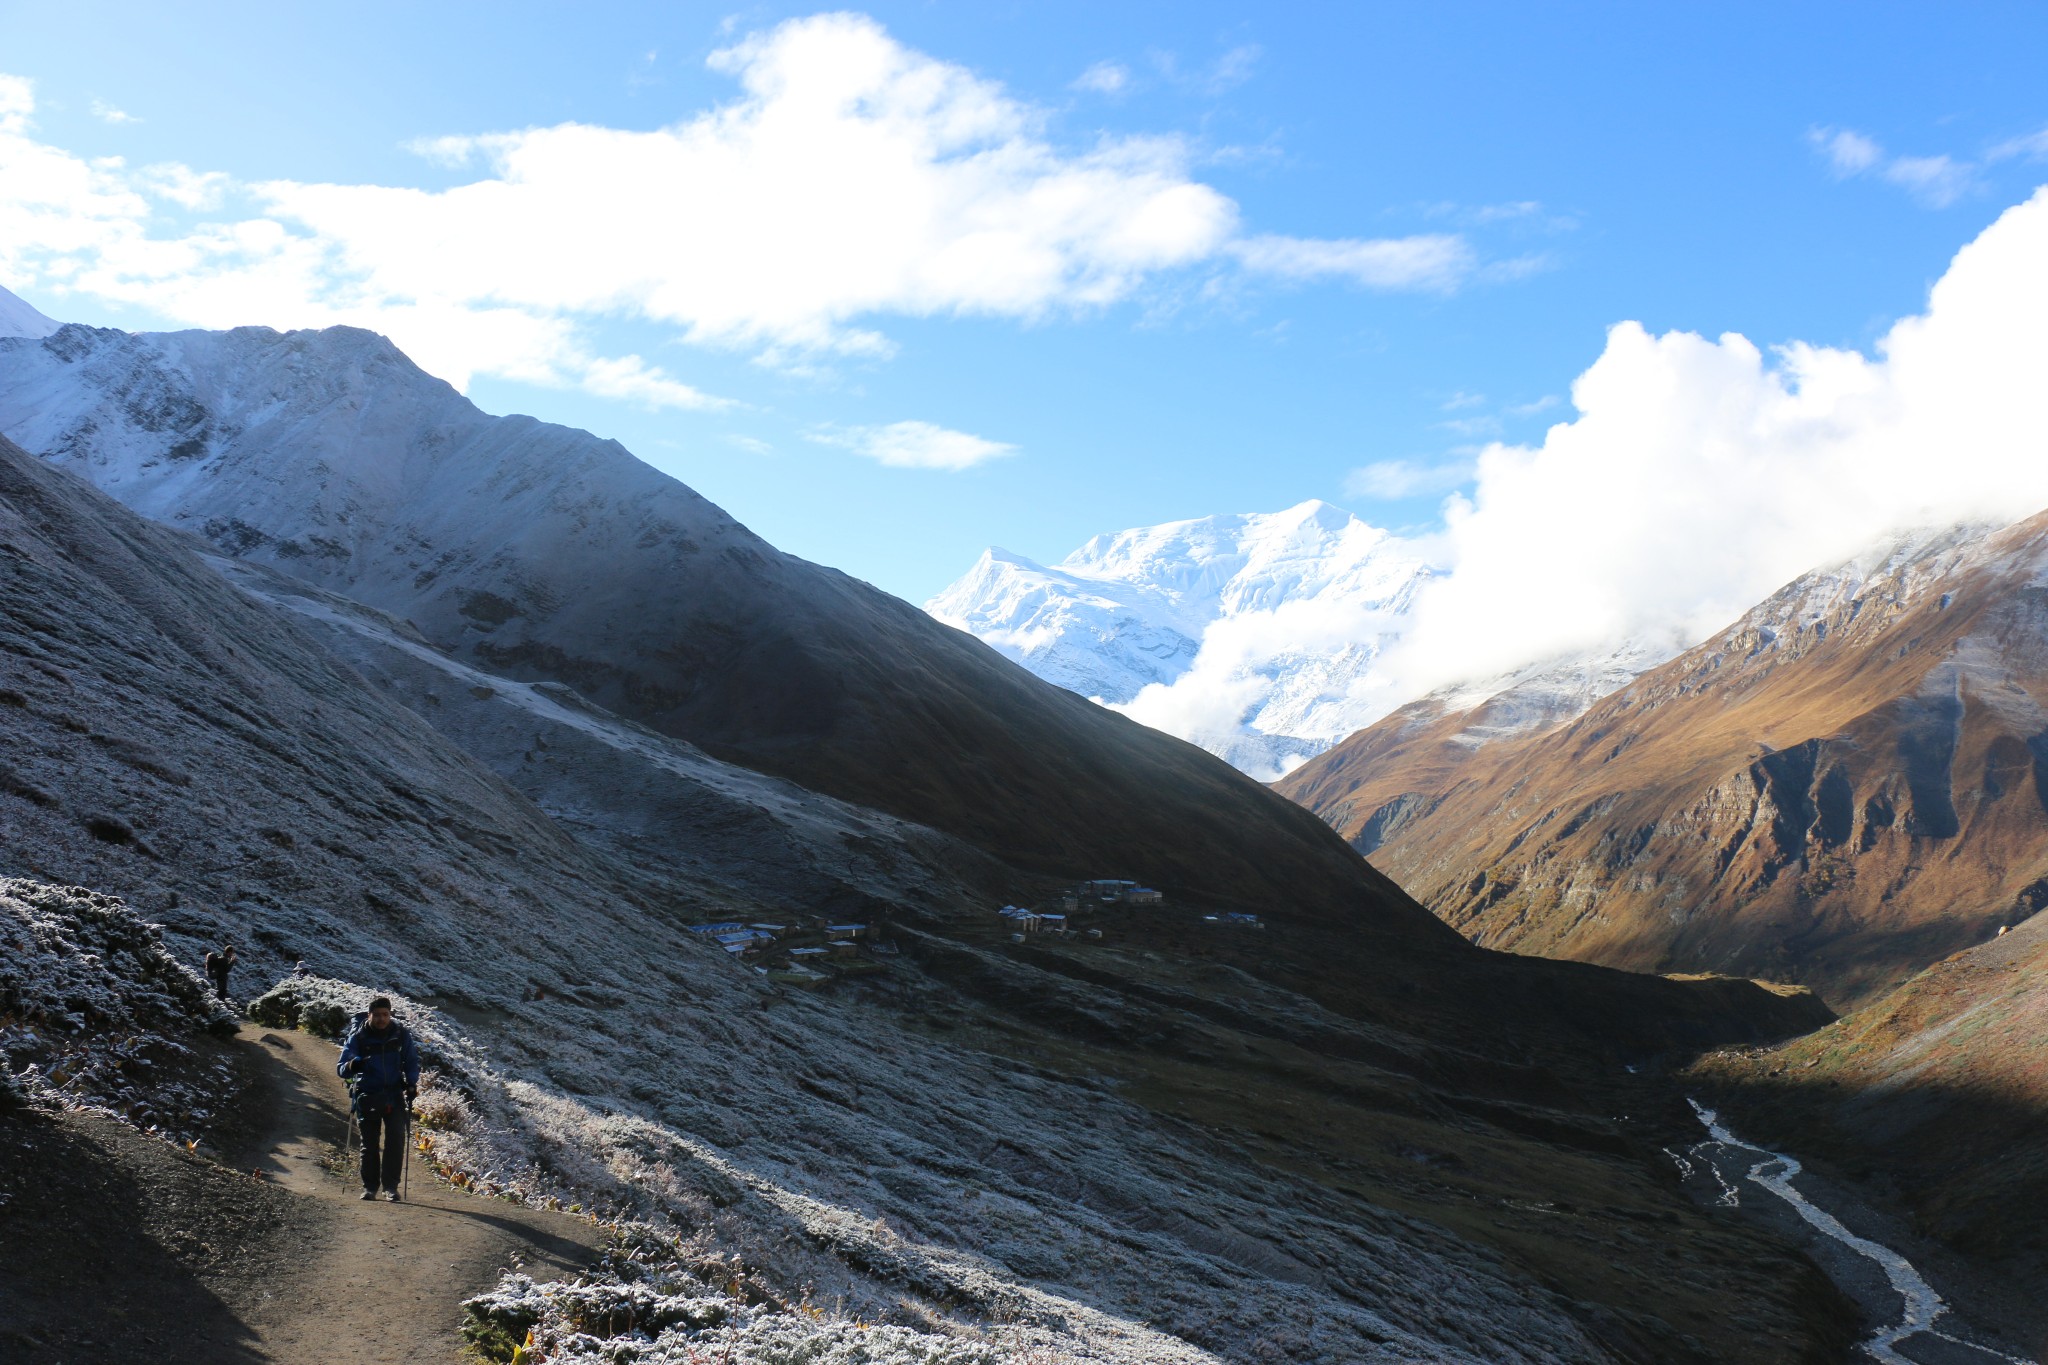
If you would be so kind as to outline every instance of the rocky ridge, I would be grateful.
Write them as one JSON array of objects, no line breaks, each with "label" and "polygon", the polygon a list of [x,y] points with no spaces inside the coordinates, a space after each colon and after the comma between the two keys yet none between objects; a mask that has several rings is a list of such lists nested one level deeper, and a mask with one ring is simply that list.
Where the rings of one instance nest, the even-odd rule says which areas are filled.
[{"label": "rocky ridge", "polygon": [[1366,730],[1280,783],[1475,942],[1649,970],[1718,970],[1804,981],[1848,1005],[1868,1001],[1924,966],[2034,912],[2048,897],[2048,788],[2039,780],[2048,678],[2039,603],[2048,517],[2005,528],[1956,527],[1899,538],[1852,562],[1801,577],[1719,634],[1563,723],[1495,739],[1484,706],[1467,712],[1417,704]]}]

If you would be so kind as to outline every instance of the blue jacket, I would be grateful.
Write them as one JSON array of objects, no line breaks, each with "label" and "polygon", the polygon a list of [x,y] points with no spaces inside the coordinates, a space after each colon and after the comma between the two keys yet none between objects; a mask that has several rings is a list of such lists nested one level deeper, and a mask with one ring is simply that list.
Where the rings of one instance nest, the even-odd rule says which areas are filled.
[{"label": "blue jacket", "polygon": [[359,1076],[358,1093],[389,1092],[417,1086],[420,1070],[418,1050],[409,1030],[395,1020],[389,1028],[380,1033],[366,1023],[346,1040],[337,1063],[337,1073],[344,1077]]}]

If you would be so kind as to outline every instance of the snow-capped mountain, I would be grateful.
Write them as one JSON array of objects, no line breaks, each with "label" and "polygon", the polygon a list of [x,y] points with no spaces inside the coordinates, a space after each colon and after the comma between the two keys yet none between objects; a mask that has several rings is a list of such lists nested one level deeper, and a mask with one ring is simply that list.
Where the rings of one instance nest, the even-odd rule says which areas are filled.
[{"label": "snow-capped mountain", "polygon": [[1533,659],[1501,673],[1459,681],[1421,695],[1378,666],[1413,621],[1418,601],[1447,570],[1429,561],[1421,546],[1314,499],[1277,513],[1200,518],[1098,536],[1052,567],[991,547],[968,573],[925,605],[932,616],[973,634],[1041,677],[1208,749],[1257,779],[1272,780],[1399,709],[1418,707],[1430,716],[1469,712],[1476,718],[1460,742],[1474,745],[1560,725],[1695,642],[1671,630],[1647,630],[1570,656]]},{"label": "snow-capped mountain", "polygon": [[934,616],[974,634],[1045,679],[1113,706],[1208,748],[1254,775],[1268,777],[1343,738],[1388,710],[1371,670],[1432,568],[1414,545],[1325,502],[1309,501],[1277,513],[1210,517],[1100,535],[1051,568],[999,549],[988,550],[968,573],[926,605]]},{"label": "snow-capped mountain", "polygon": [[4,287],[0,287],[0,337],[42,338],[52,334],[64,325],[45,315]]}]

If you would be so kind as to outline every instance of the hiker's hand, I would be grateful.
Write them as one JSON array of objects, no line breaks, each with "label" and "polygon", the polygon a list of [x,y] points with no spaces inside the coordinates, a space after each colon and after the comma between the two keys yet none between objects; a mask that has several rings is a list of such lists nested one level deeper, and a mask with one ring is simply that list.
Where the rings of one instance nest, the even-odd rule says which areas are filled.
[{"label": "hiker's hand", "polygon": [[419,1088],[415,1085],[408,1085],[406,1088],[406,1097],[409,1105],[416,1103]]}]

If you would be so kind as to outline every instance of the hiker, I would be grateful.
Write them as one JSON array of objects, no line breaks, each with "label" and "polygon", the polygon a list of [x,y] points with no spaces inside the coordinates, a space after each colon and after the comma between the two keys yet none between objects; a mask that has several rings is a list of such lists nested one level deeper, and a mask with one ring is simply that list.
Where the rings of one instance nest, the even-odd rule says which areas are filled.
[{"label": "hiker", "polygon": [[219,952],[208,952],[203,960],[207,976],[212,980],[218,999],[225,1003],[229,1000],[228,987],[229,974],[238,961],[235,946],[230,942],[223,944]]},{"label": "hiker", "polygon": [[304,961],[301,959],[295,961],[295,965],[292,973],[295,978],[304,978],[310,976],[311,974]]},{"label": "hiker", "polygon": [[337,1074],[353,1081],[353,1106],[360,1125],[362,1200],[375,1200],[380,1183],[386,1200],[398,1202],[411,1105],[417,1096],[420,1067],[417,1047],[408,1029],[393,1018],[391,1000],[380,995],[371,1001],[366,1020],[347,1038],[337,1063]]}]

